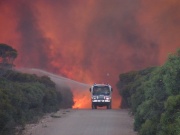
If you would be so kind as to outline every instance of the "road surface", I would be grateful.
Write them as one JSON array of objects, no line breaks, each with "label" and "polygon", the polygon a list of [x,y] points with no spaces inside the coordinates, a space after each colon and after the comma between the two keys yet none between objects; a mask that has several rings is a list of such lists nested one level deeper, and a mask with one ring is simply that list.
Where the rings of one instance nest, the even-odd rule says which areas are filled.
[{"label": "road surface", "polygon": [[44,118],[44,120],[40,121],[38,125],[32,126],[28,130],[30,131],[26,131],[25,135],[136,135],[136,134],[133,130],[133,119],[134,118],[129,115],[127,110],[119,110],[121,109],[113,110],[100,109],[94,110],[88,109],[80,110],[76,109],[78,110],[68,110],[60,111],[55,114],[51,115],[51,117]]}]

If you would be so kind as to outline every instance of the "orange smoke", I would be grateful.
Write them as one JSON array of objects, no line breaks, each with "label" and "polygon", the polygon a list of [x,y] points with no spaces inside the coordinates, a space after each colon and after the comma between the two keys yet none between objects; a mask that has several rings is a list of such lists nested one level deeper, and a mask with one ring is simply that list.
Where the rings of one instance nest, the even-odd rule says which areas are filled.
[{"label": "orange smoke", "polygon": [[[43,69],[69,78],[81,82],[89,84],[96,83],[108,83],[113,86],[114,90],[113,99],[113,107],[117,109],[120,105],[121,99],[116,88],[116,83],[118,80],[118,76],[120,73],[144,68],[148,66],[157,66],[164,62],[169,52],[173,52],[179,46],[180,26],[179,24],[180,20],[179,12],[180,12],[180,0],[162,0],[164,1],[141,0],[133,1],[115,0],[111,1],[107,0],[94,0],[86,1],[80,0],[72,1],[58,0],[60,1],[44,0],[29,1],[19,0],[0,1],[0,42],[1,42],[11,45],[18,50],[19,55],[15,63],[17,67],[30,67]],[[89,91],[79,93],[75,90],[71,90],[73,91],[75,103],[74,108],[86,108],[90,107]]]}]

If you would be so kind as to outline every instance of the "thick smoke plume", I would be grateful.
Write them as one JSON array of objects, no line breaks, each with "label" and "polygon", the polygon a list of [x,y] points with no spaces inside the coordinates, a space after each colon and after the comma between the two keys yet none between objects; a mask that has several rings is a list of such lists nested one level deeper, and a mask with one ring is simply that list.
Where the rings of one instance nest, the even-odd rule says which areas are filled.
[{"label": "thick smoke plume", "polygon": [[50,59],[48,56],[49,51],[51,42],[50,43],[50,39],[46,38],[43,32],[43,31],[40,30],[37,19],[36,14],[33,10],[32,4],[27,2],[20,2],[19,6],[18,4],[17,7],[17,12],[18,20],[17,31],[20,35],[21,37],[21,41],[20,45],[21,51],[20,53],[25,54],[21,60],[22,63],[28,67],[37,67],[42,69],[43,68],[48,68],[49,62],[50,64]]},{"label": "thick smoke plume", "polygon": [[[40,68],[72,79],[78,81],[90,84],[95,83],[110,83],[114,88],[118,79],[118,75],[123,72],[141,69],[150,66],[155,66],[160,65],[166,60],[168,53],[175,51],[177,47],[180,47],[179,43],[180,31],[180,0],[161,0],[157,1],[153,0],[91,0],[87,1],[83,0],[33,0],[29,1],[19,0],[7,0],[0,2],[0,42],[1,42],[11,45],[18,50],[19,56],[16,62],[17,67]],[[120,102],[119,97],[114,96],[114,107],[118,107]],[[116,89],[113,95],[118,95]]]}]

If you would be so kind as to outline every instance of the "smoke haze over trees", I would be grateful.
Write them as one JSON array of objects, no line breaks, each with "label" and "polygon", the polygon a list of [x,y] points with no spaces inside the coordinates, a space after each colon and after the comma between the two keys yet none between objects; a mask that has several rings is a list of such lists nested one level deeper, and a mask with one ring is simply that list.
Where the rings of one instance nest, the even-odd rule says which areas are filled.
[{"label": "smoke haze over trees", "polygon": [[[180,2],[177,0],[152,1],[132,0],[125,1],[121,0],[115,0],[111,1],[107,0],[97,0],[85,1],[77,0],[76,2],[72,1],[66,1],[62,0],[56,1],[47,0],[43,1],[39,0],[35,1],[28,1],[18,0],[16,1],[9,0],[0,2],[1,11],[0,16],[1,20],[0,29],[3,33],[0,37],[1,41],[11,44],[19,51],[21,56],[16,62],[17,66],[40,68],[46,69],[63,74],[74,79],[80,68],[81,72],[78,76],[77,80],[90,81],[88,76],[92,77],[91,72],[98,78],[98,81],[102,81],[107,72],[114,74],[120,70],[123,72],[128,70],[137,69],[152,65],[157,65],[161,63],[165,60],[169,50],[175,50],[178,45],[177,41],[180,33],[179,28],[179,10]],[[103,64],[105,68],[102,72],[95,67],[102,67]],[[7,19],[11,17],[11,21]]]}]

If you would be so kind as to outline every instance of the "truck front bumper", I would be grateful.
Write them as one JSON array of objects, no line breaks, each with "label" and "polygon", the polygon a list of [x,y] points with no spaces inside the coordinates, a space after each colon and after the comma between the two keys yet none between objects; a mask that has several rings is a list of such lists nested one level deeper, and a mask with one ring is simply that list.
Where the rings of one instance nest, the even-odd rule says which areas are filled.
[{"label": "truck front bumper", "polygon": [[92,100],[93,103],[108,103],[112,101],[109,100]]}]

